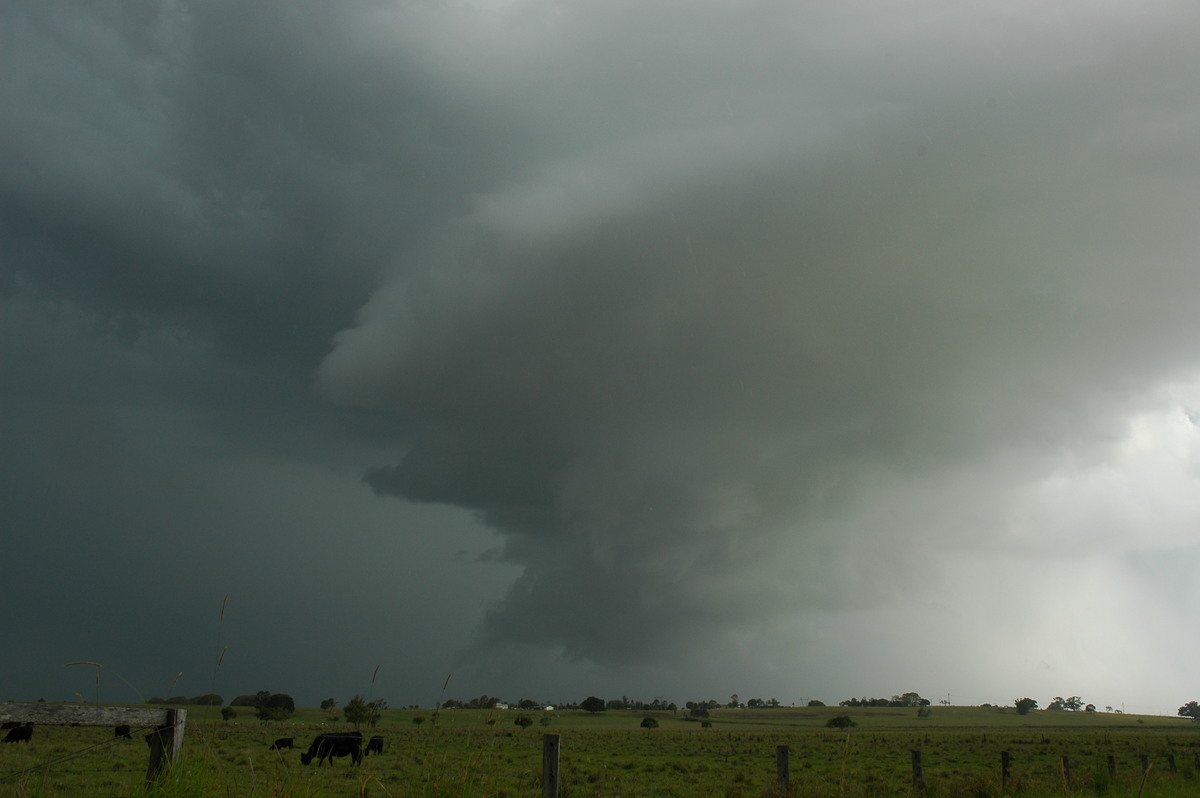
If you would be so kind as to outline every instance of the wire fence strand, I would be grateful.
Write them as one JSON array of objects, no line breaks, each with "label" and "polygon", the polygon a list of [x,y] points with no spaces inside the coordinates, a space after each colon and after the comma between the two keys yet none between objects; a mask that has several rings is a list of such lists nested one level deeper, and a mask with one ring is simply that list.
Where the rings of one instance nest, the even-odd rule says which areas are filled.
[{"label": "wire fence strand", "polygon": [[[45,770],[53,767],[85,756],[112,745],[120,743],[125,739],[123,735],[119,736],[114,735],[112,738],[76,751],[45,762],[36,766],[17,771],[0,777],[0,783],[6,783],[28,774]],[[143,726],[129,731],[130,736],[136,733],[140,733],[158,728],[154,726]]]}]

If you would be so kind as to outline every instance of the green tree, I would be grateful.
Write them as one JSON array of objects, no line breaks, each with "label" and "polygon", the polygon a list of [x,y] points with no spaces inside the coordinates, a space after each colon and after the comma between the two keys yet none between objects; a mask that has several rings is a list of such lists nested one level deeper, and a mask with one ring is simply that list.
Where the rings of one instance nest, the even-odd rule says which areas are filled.
[{"label": "green tree", "polygon": [[368,702],[360,695],[355,695],[347,704],[343,710],[346,720],[354,725],[357,730],[364,722],[373,727],[377,724],[381,716],[381,710],[386,707],[386,702],[379,700]]},{"label": "green tree", "polygon": [[295,701],[290,695],[279,693],[277,694],[271,694],[268,700],[268,705],[274,707],[283,709],[288,716],[295,713]]},{"label": "green tree", "polygon": [[517,716],[513,723],[523,729],[527,728],[535,723],[529,715],[522,713]]},{"label": "green tree", "polygon": [[415,726],[420,727],[427,719],[423,716],[418,716],[420,715],[412,717],[412,722]]},{"label": "green tree", "polygon": [[917,692],[907,692],[899,696],[893,696],[889,703],[893,706],[910,707],[921,707],[930,705],[931,701],[922,697]]},{"label": "green tree", "polygon": [[1018,714],[1025,715],[1030,711],[1038,708],[1038,701],[1025,697],[1015,701],[1015,707]]},{"label": "green tree", "polygon": [[854,727],[858,724],[853,719],[848,716],[840,715],[831,718],[826,722],[826,726],[830,728],[837,728],[841,729]]},{"label": "green tree", "polygon": [[273,694],[268,691],[261,691],[256,695],[255,714],[261,722],[271,722],[285,720],[295,712],[295,702],[290,695],[281,693]]},{"label": "green tree", "polygon": [[237,717],[237,711],[231,706],[221,708],[221,714],[222,718],[226,723]]},{"label": "green tree", "polygon": [[1195,701],[1190,701],[1178,708],[1177,715],[1183,717],[1189,717],[1196,721],[1200,722],[1200,705]]},{"label": "green tree", "polygon": [[640,724],[640,728],[652,729],[660,727],[657,719],[648,716],[643,718]]},{"label": "green tree", "polygon": [[597,713],[606,710],[606,703],[603,699],[593,696],[589,696],[580,704],[580,708],[590,713]]},{"label": "green tree", "polygon": [[320,709],[327,711],[336,708],[337,704],[336,700],[332,698],[327,698],[320,703]]}]

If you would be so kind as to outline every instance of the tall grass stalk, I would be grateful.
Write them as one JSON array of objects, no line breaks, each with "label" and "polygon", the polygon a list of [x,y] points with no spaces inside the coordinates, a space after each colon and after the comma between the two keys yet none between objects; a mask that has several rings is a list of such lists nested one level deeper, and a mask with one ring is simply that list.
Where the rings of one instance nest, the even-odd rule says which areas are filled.
[{"label": "tall grass stalk", "polygon": [[[216,650],[219,652],[214,664],[210,686],[210,694],[218,694],[218,674],[228,650],[228,645],[222,645],[224,619],[229,596],[225,593],[220,607],[216,635]],[[214,707],[209,711],[219,713],[221,707]]]}]

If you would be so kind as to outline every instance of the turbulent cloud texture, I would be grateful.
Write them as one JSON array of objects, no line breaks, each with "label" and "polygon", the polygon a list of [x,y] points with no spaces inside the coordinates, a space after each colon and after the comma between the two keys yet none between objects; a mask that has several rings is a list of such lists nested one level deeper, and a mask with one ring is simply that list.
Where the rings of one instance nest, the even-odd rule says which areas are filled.
[{"label": "turbulent cloud texture", "polygon": [[[745,41],[694,52],[672,71],[672,35],[696,34],[674,15],[634,14],[647,41],[666,40],[657,69],[605,103],[550,76],[532,116],[563,132],[574,148],[482,197],[432,243],[410,251],[322,366],[322,384],[337,397],[392,408],[422,420],[424,428],[400,462],[368,476],[376,492],[470,507],[506,537],[505,554],[525,572],[484,628],[489,638],[561,645],[577,656],[607,661],[684,648],[696,629],[740,628],[774,612],[876,605],[891,599],[943,547],[1010,546],[1012,494],[1051,474],[1063,450],[1103,461],[1125,414],[1144,403],[1149,386],[1194,374],[1200,273],[1191,262],[1200,241],[1188,210],[1197,206],[1195,92],[1167,65],[1184,50],[1167,42],[1148,53],[1165,26],[1093,50],[1074,38],[1039,40],[1037,13],[979,21],[937,58],[935,30],[855,29],[861,18],[835,13],[817,43],[803,31],[811,11],[778,11],[785,23]],[[609,31],[563,10],[525,61],[556,57],[563,38],[615,71],[632,70]],[[555,120],[589,113],[616,120],[602,135]],[[752,67],[733,65],[722,47],[744,50]],[[1049,524],[1063,509],[1043,506],[1032,523]],[[933,499],[919,511],[905,506],[914,492]],[[1022,459],[1020,473],[1002,467],[1006,455]],[[959,519],[967,501],[977,517]]]},{"label": "turbulent cloud texture", "polygon": [[[1138,694],[1154,711],[1186,701],[1183,663],[1198,653],[1169,632],[1197,602],[1183,564],[1196,562],[1200,272],[1197,11],[1182,3],[877,3],[363,2],[115,3],[69,9],[18,1],[1,10],[0,210],[4,444],[5,525],[20,529],[0,583],[11,598],[50,550],[86,549],[62,580],[93,562],[189,563],[189,596],[244,596],[250,623],[270,623],[272,597],[306,582],[366,585],[346,626],[315,595],[302,601],[294,637],[336,627],[344,651],[396,663],[398,692],[439,684],[453,667],[468,691],[576,698],[590,692],[725,691],[870,693],[962,689],[979,701],[1009,701],[1008,692],[1128,691],[1140,679],[1163,687]],[[294,678],[313,703],[350,671],[303,646],[258,640],[240,679]],[[49,641],[102,640],[32,613],[26,639],[50,661],[103,657]],[[465,656],[414,658],[381,630],[394,641],[416,636]],[[114,598],[106,619],[95,630],[129,625]],[[898,653],[884,670],[869,650],[890,642]],[[1139,641],[1114,661],[1110,640]]]}]

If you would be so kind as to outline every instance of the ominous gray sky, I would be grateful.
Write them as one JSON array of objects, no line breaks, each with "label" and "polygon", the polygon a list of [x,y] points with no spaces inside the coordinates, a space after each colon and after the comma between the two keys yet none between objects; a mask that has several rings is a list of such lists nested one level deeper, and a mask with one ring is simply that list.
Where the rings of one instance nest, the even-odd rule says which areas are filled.
[{"label": "ominous gray sky", "polygon": [[[965,704],[1070,695],[1132,711],[1168,713],[1193,698],[1200,555],[1200,83],[1200,10],[1189,2],[649,2],[510,0],[59,4],[12,0],[0,12],[0,608],[7,650],[0,699],[137,698],[279,690],[306,704],[360,693],[425,706],[446,695],[577,701],[590,694],[676,700],[774,697],[786,703],[908,691]],[[89,669],[64,665],[80,659],[104,664],[99,688]]]}]

